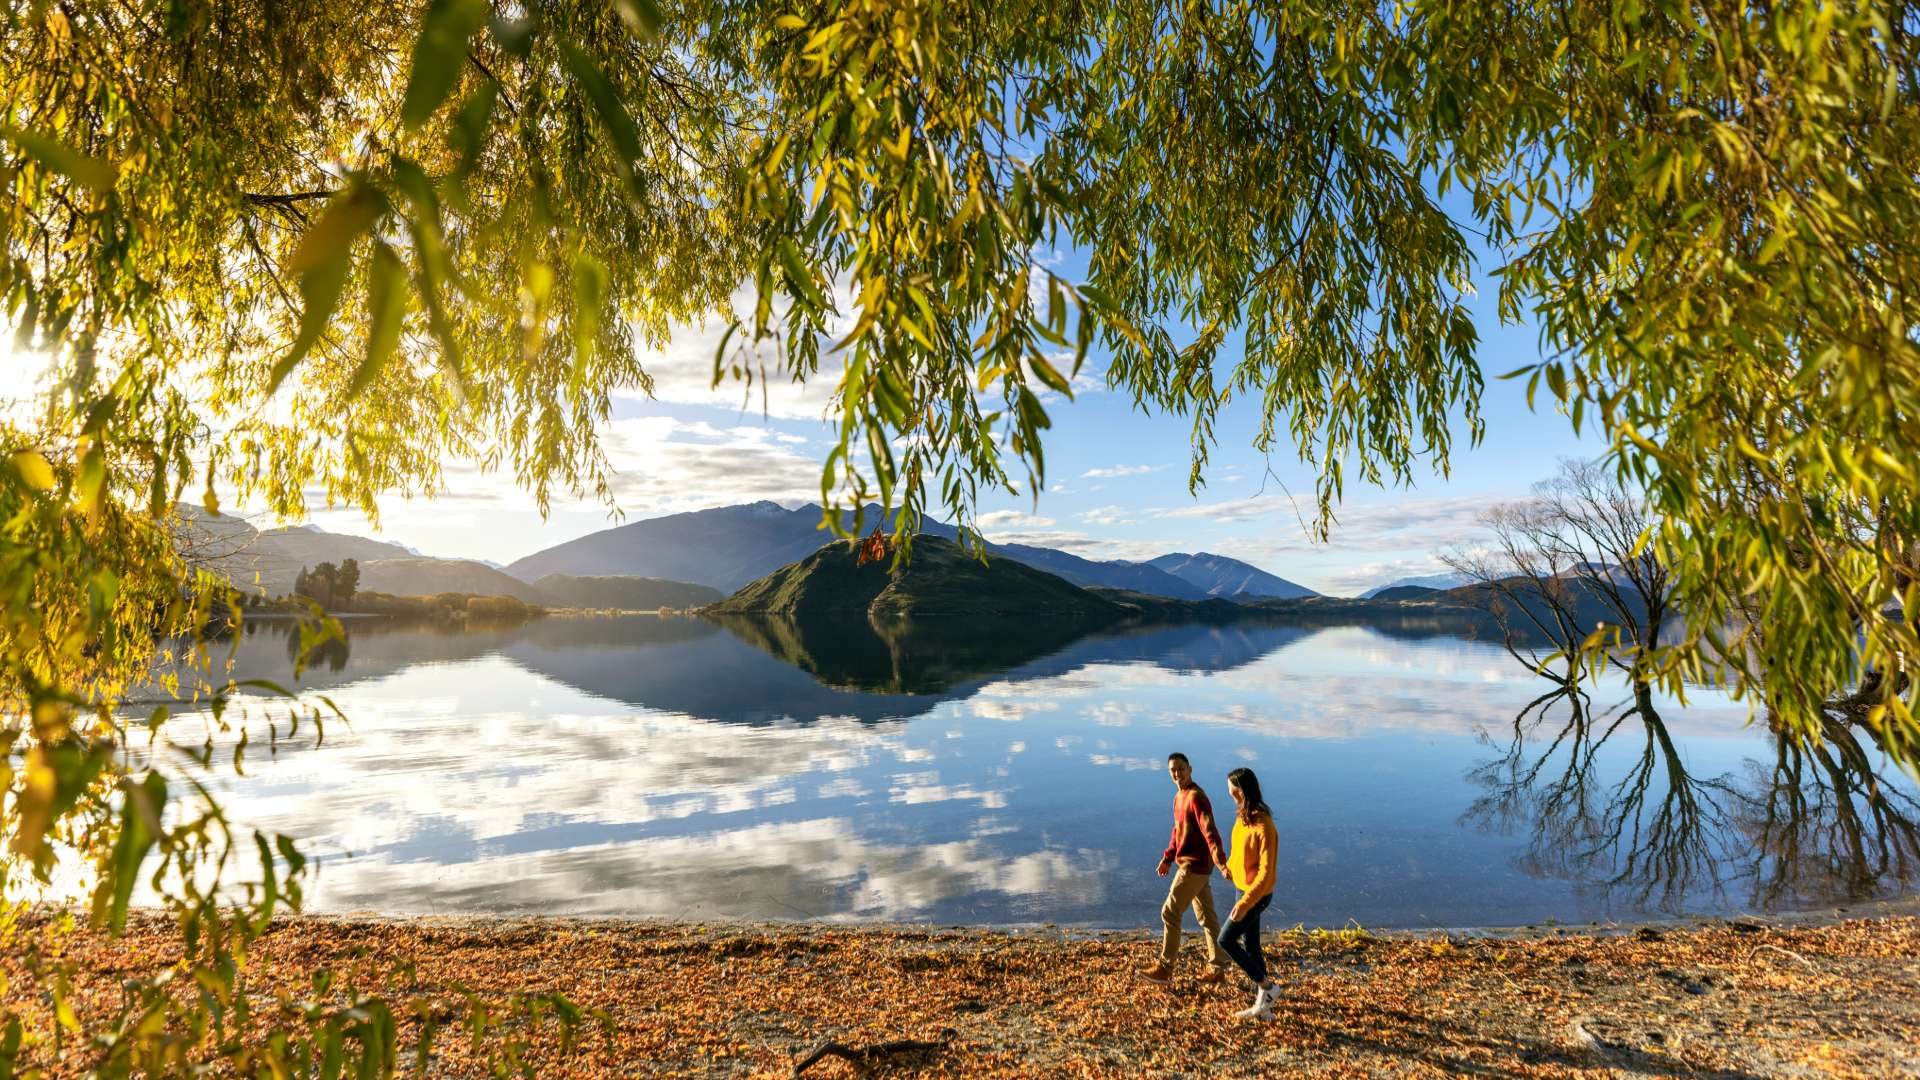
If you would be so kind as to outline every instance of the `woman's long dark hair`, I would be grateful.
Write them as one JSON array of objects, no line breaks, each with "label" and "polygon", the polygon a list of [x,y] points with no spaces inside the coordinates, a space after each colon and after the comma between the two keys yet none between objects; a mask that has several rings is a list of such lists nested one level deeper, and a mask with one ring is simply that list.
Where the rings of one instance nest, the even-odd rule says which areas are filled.
[{"label": "woman's long dark hair", "polygon": [[1264,813],[1271,817],[1271,811],[1264,800],[1259,781],[1254,772],[1248,768],[1243,767],[1232,770],[1228,775],[1227,780],[1230,787],[1238,789],[1242,794],[1245,809],[1242,816],[1243,820],[1251,822],[1255,814]]}]

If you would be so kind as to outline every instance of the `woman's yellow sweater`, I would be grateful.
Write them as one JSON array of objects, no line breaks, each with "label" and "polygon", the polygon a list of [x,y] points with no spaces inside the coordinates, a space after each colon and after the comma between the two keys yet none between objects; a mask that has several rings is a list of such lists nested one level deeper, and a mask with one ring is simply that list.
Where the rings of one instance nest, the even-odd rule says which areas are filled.
[{"label": "woman's yellow sweater", "polygon": [[1277,830],[1270,814],[1258,813],[1252,823],[1236,819],[1231,837],[1231,853],[1226,867],[1242,895],[1234,907],[1232,918],[1237,918],[1253,905],[1273,892],[1276,878]]}]

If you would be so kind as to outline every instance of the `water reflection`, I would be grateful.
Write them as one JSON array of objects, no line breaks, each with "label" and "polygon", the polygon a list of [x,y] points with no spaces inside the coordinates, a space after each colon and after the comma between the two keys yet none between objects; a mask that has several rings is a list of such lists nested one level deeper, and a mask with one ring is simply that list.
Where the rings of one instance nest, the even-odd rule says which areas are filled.
[{"label": "water reflection", "polygon": [[[707,619],[630,616],[555,619],[472,629],[371,620],[349,624],[348,635],[315,648],[300,684],[320,690],[430,664],[454,663],[497,655],[574,689],[634,706],[676,711],[723,722],[760,723],[847,715],[869,720],[906,718],[924,713],[941,702],[969,697],[988,682],[1047,680],[1098,665],[1145,664],[1172,673],[1230,672],[1320,631],[1305,626],[1272,622],[1154,625],[1089,636],[1076,630],[1028,629],[950,619],[877,626],[863,619],[806,621],[740,616]],[[296,622],[258,619],[246,626],[247,645],[236,653],[236,670],[251,671],[268,661],[256,641],[279,641],[289,664],[301,648]]]},{"label": "water reflection", "polygon": [[1009,857],[981,839],[927,845],[874,843],[850,818],[827,818],[760,824],[706,836],[674,836],[639,842],[591,844],[532,852],[514,852],[434,871],[426,883],[419,865],[389,862],[356,874],[328,899],[351,908],[390,909],[398,896],[415,910],[490,912],[563,911],[574,914],[904,921],[940,911],[943,918],[1026,921],[1046,918],[1056,894],[1069,893],[1098,904],[1105,875],[1114,868],[1110,855],[1095,851],[1037,851]]},{"label": "water reflection", "polygon": [[1480,827],[1527,833],[1528,844],[1515,862],[1530,875],[1565,879],[1636,907],[1676,911],[1711,900],[1765,910],[1833,905],[1892,895],[1909,888],[1920,869],[1920,804],[1900,777],[1876,767],[1877,749],[1847,722],[1831,722],[1817,745],[1762,727],[1766,756],[1746,759],[1736,770],[1713,774],[1690,767],[1684,748],[1658,709],[1646,701],[1597,713],[1585,694],[1553,693],[1530,704],[1516,716],[1503,754],[1478,766],[1472,776],[1485,790],[1463,819]]},{"label": "water reflection", "polygon": [[1838,722],[1829,726],[1820,745],[1809,745],[1775,734],[1775,758],[1767,767],[1754,762],[1747,790],[1760,793],[1748,796],[1739,812],[1739,824],[1758,858],[1752,886],[1757,903],[1765,907],[1823,904],[1887,894],[1911,884],[1920,872],[1920,802],[1894,778],[1877,772],[1856,728]]},{"label": "water reflection", "polygon": [[[1215,795],[1229,767],[1256,763],[1284,831],[1276,918],[1322,925],[1465,925],[1628,916],[1643,907],[1813,904],[1856,888],[1910,881],[1911,789],[1872,785],[1839,740],[1800,754],[1744,724],[1745,708],[1711,699],[1643,715],[1520,711],[1539,683],[1494,644],[1414,625],[1320,626],[1275,621],[1143,626],[1065,641],[1025,636],[983,641],[938,625],[842,640],[815,628],[643,617],[553,620],[469,630],[353,623],[348,647],[309,668],[300,683],[326,692],[352,720],[329,726],[324,747],[288,746],[220,783],[235,821],[299,834],[321,864],[308,899],[317,910],[474,911],[1134,925],[1151,920],[1165,890],[1152,865],[1167,836],[1166,752],[1186,751]],[[287,625],[258,621],[234,646],[239,674],[288,681]],[[1492,763],[1478,734],[1491,724],[1512,730]],[[1907,848],[1885,845],[1906,821]]]},{"label": "water reflection", "polygon": [[713,620],[735,636],[808,673],[828,687],[886,694],[935,695],[991,677],[1056,651],[1082,635],[1080,630],[1070,624],[957,618],[882,621],[858,617],[795,620],[776,616],[719,616]]},{"label": "water reflection", "polygon": [[300,663],[304,651],[305,664],[312,669],[336,674],[344,671],[351,657],[352,649],[351,638],[346,635],[320,638],[310,643],[303,642],[301,633],[294,632],[290,623],[284,626],[286,642],[285,651],[290,664]]}]

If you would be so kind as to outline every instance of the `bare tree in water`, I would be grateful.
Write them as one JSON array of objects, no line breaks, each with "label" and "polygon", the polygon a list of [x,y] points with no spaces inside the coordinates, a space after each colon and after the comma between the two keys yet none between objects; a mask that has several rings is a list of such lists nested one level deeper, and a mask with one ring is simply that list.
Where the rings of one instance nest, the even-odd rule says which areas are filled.
[{"label": "bare tree in water", "polygon": [[1641,661],[1656,648],[1671,617],[1672,580],[1667,569],[1641,539],[1653,520],[1644,503],[1598,462],[1564,460],[1555,476],[1537,485],[1529,499],[1493,507],[1480,518],[1489,535],[1485,546],[1453,551],[1442,559],[1468,582],[1466,588],[1499,624],[1506,649],[1528,667],[1572,693],[1587,665],[1610,665],[1633,676],[1637,702],[1644,708],[1651,700]]}]

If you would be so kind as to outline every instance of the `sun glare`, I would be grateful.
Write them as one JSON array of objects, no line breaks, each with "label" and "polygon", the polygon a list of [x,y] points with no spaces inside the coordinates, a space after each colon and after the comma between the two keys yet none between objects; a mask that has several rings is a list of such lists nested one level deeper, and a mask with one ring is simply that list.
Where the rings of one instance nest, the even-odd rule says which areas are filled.
[{"label": "sun glare", "polygon": [[17,421],[30,413],[35,399],[44,391],[52,359],[44,353],[15,350],[12,330],[8,328],[0,337],[0,418]]}]

